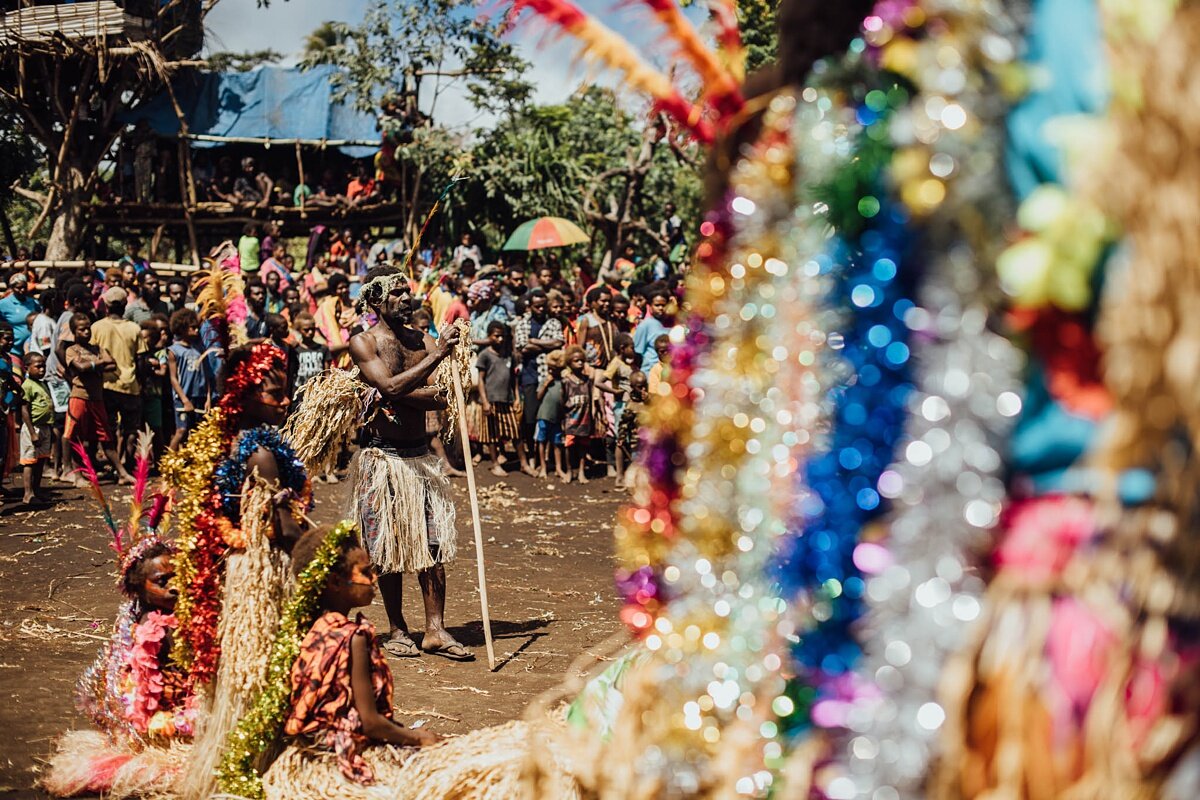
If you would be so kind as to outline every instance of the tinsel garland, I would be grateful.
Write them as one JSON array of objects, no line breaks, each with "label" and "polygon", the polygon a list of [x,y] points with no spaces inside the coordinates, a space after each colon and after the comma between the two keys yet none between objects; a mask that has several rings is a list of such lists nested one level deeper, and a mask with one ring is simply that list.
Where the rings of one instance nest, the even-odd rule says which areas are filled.
[{"label": "tinsel garland", "polygon": [[297,456],[291,445],[279,430],[265,425],[242,432],[239,436],[232,455],[215,469],[215,486],[220,498],[222,513],[230,520],[240,520],[242,488],[247,478],[246,467],[248,461],[260,448],[269,451],[274,456],[279,473],[279,488],[292,491],[300,501],[305,510],[312,509],[312,494],[311,485],[304,465]]},{"label": "tinsel garland", "polygon": [[121,669],[133,644],[133,631],[136,624],[135,602],[130,600],[120,605],[111,635],[93,663],[83,673],[76,686],[76,706],[102,731],[111,736],[119,733],[133,741],[141,742],[141,736],[125,717],[119,700]]},{"label": "tinsel garland", "polygon": [[[880,475],[878,491],[893,504],[885,550],[874,543],[859,544],[854,557],[869,575],[865,595],[870,609],[861,634],[867,652],[860,673],[880,686],[882,698],[850,708],[845,723],[850,733],[842,757],[850,772],[833,787],[840,798],[918,798],[927,795],[927,772],[946,714],[939,701],[938,685],[945,662],[964,643],[970,623],[980,614],[983,583],[976,575],[978,553],[985,552],[1004,497],[1002,445],[1020,408],[1020,352],[991,329],[994,279],[989,268],[1004,245],[1004,228],[1013,215],[1011,197],[997,168],[1004,143],[1001,126],[1019,45],[1018,8],[953,0],[914,3],[880,3],[864,32],[876,60],[900,72],[917,89],[913,101],[900,114],[900,127],[913,133],[892,165],[899,196],[922,219],[923,247],[931,257],[910,319],[917,376],[898,460]],[[949,47],[956,58],[943,62]]]},{"label": "tinsel garland", "polygon": [[206,683],[214,674],[217,661],[216,634],[220,603],[221,558],[227,546],[219,521],[219,498],[213,488],[212,479],[218,464],[227,456],[231,424],[227,410],[216,406],[210,410],[188,437],[185,446],[166,455],[162,463],[162,474],[174,491],[173,511],[178,521],[177,531],[174,586],[178,593],[175,612],[179,623],[179,637],[174,656],[177,663],[189,670],[197,684]]},{"label": "tinsel garland", "polygon": [[357,533],[354,524],[343,520],[328,534],[318,547],[311,561],[298,576],[294,593],[284,611],[270,657],[265,690],[256,699],[230,736],[217,772],[221,792],[245,798],[261,798],[263,794],[262,780],[256,769],[258,760],[278,738],[289,710],[291,687],[291,669],[298,655],[301,642],[318,616],[320,599],[333,569],[341,559],[343,546]]},{"label": "tinsel garland", "polygon": [[271,372],[287,369],[284,354],[272,344],[264,342],[253,347],[249,354],[225,380],[224,393],[215,407],[209,410],[182,447],[163,458],[162,473],[173,493],[175,513],[179,520],[174,585],[179,593],[175,613],[179,622],[180,640],[175,661],[187,669],[197,684],[208,683],[215,673],[219,655],[217,628],[220,610],[222,558],[229,546],[230,529],[238,520],[222,516],[223,499],[215,483],[217,469],[228,455],[232,439],[239,427],[247,397],[259,390]]}]

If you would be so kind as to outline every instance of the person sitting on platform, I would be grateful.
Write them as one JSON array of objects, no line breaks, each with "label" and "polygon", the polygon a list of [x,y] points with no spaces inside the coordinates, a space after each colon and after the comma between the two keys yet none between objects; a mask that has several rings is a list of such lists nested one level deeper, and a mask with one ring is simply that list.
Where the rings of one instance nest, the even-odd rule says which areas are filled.
[{"label": "person sitting on platform", "polygon": [[242,174],[234,181],[232,201],[235,205],[265,207],[269,203],[274,187],[274,181],[264,172],[257,169],[256,160],[252,157],[242,158],[241,164]]}]

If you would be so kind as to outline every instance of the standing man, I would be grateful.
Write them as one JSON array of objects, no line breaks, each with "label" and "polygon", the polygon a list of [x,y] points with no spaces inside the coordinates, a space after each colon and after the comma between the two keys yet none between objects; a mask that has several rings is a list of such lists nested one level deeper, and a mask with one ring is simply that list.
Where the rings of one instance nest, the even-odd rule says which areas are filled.
[{"label": "standing man", "polygon": [[[456,328],[448,328],[436,342],[428,333],[412,328],[413,300],[407,278],[392,267],[376,267],[369,271],[361,294],[362,302],[380,319],[377,324],[349,341],[350,354],[366,382],[375,390],[371,420],[366,427],[367,444],[358,454],[352,471],[351,518],[359,522],[361,533],[380,575],[379,586],[389,620],[390,635],[383,649],[397,657],[419,656],[422,651],[461,661],[474,660],[474,655],[452,637],[443,624],[446,589],[445,566],[456,554],[455,510],[439,459],[430,452],[425,431],[426,411],[440,409],[445,405],[428,382],[436,367],[452,353],[460,338]],[[403,573],[416,571],[424,603],[426,626],[419,650],[409,633],[402,611]]]},{"label": "standing man", "polygon": [[171,308],[161,299],[161,285],[157,274],[148,268],[137,276],[138,294],[128,301],[125,313],[125,319],[140,325],[157,313],[167,315],[171,312]]},{"label": "standing man", "polygon": [[536,463],[536,444],[534,440],[539,405],[538,388],[550,374],[546,359],[549,353],[565,345],[565,332],[560,321],[548,313],[548,298],[543,290],[537,288],[528,292],[527,311],[513,323],[513,350],[521,359],[518,385],[522,404],[521,429],[521,450],[529,449],[529,463]]},{"label": "standing man", "polygon": [[[122,287],[112,287],[102,295],[108,315],[91,326],[91,341],[113,358],[115,372],[108,372],[103,383],[103,399],[108,418],[118,430],[117,452],[121,461],[121,471],[126,463],[132,463],[136,455],[136,442],[142,419],[142,401],[137,373],[137,356],[147,350],[139,324],[124,319],[129,294]],[[125,483],[127,479],[123,474],[120,482]]]}]

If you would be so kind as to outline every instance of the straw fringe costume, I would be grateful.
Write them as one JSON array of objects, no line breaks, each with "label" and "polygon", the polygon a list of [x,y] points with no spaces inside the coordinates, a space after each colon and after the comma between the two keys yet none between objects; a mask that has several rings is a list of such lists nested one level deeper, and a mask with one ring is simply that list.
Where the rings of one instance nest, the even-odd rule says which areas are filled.
[{"label": "straw fringe costume", "polygon": [[185,797],[205,798],[216,792],[216,770],[230,733],[246,711],[250,701],[263,687],[267,671],[268,660],[284,606],[291,593],[293,581],[290,569],[290,557],[270,543],[273,487],[258,478],[256,472],[242,502],[242,534],[245,540],[245,548],[227,555],[218,635],[221,654],[215,682],[202,691],[208,714],[197,731],[192,757],[182,787]]},{"label": "straw fringe costume", "polygon": [[410,449],[399,449],[376,439],[356,455],[351,467],[351,484],[357,488],[352,494],[349,510],[350,518],[358,521],[364,545],[369,552],[373,563],[384,573],[416,572],[453,561],[457,552],[455,523],[456,513],[449,491],[449,482],[443,472],[440,459],[430,453],[424,444]]}]

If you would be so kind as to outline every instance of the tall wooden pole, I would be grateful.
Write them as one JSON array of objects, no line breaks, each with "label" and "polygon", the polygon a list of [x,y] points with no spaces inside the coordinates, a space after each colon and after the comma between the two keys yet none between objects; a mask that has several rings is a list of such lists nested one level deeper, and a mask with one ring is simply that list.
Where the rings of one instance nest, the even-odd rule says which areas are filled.
[{"label": "tall wooden pole", "polygon": [[490,671],[494,671],[496,664],[493,645],[487,594],[483,547],[478,500],[470,448],[469,436],[465,414],[465,404],[461,374],[456,364],[449,365],[453,378],[459,433],[464,455],[464,464],[467,477],[477,560],[478,580],[484,633]]}]

